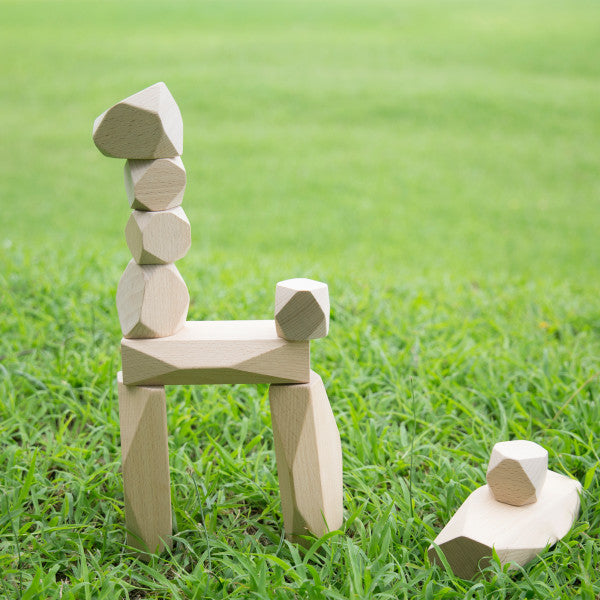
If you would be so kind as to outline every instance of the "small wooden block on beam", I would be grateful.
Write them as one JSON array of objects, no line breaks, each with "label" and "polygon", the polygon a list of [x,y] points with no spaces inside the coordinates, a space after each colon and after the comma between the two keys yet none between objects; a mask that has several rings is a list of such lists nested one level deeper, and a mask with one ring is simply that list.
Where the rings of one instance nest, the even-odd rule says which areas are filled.
[{"label": "small wooden block on beam", "polygon": [[123,379],[126,385],[136,385],[267,383],[307,383],[310,379],[310,347],[308,341],[289,341],[279,337],[273,320],[253,321],[188,321],[179,332],[168,337],[149,339],[123,339],[121,344]]}]

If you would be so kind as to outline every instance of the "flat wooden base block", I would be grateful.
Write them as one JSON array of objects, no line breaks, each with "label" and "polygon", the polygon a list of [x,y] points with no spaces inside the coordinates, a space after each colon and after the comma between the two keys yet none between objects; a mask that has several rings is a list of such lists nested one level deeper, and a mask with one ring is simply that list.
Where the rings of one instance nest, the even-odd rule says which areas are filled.
[{"label": "flat wooden base block", "polygon": [[343,520],[342,452],[339,433],[322,380],[317,374],[311,371],[309,383],[298,385],[271,385],[269,393],[284,525],[287,537],[294,541],[301,541],[299,537],[310,532],[319,537],[327,532],[341,527]]},{"label": "flat wooden base block", "polygon": [[189,322],[177,333],[168,337],[149,339],[123,339],[121,344],[123,379],[127,385],[209,384],[246,383],[306,383],[310,376],[310,349],[308,341],[288,341],[277,336],[274,320],[254,321],[211,321]]},{"label": "flat wooden base block", "polygon": [[124,489],[127,543],[145,553],[153,553],[171,545],[172,526],[166,409],[166,399],[164,387],[137,387],[124,385],[122,375],[119,371],[118,378],[119,410],[121,437],[123,485]]},{"label": "flat wooden base block", "polygon": [[[434,541],[445,556],[455,575],[468,580],[478,574],[479,569],[488,566],[494,547],[503,565],[510,562],[522,567],[543,551],[548,544],[552,545],[567,534],[578,515],[580,503],[579,494],[581,487],[579,482],[549,470],[537,502],[522,506],[515,506],[496,501],[487,485],[480,487],[470,495]],[[436,550],[432,544],[428,551],[430,561],[441,564]]]}]

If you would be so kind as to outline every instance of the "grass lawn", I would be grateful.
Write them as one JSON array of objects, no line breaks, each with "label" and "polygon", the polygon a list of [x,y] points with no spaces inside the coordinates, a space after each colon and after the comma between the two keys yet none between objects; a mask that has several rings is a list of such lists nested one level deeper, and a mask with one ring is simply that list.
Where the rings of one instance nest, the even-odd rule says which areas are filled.
[{"label": "grass lawn", "polygon": [[[600,487],[597,474],[600,431],[600,336],[598,223],[600,218],[600,4],[593,1],[360,0],[75,2],[0,1],[0,597],[29,599],[210,598],[600,598]],[[313,344],[313,366],[324,378],[341,434],[344,454],[345,530],[315,543],[309,553],[281,539],[282,525],[266,386],[170,388],[168,397],[173,505],[177,528],[174,552],[140,563],[124,546],[124,522],[115,377],[120,365],[115,289],[129,256],[122,232],[129,212],[122,182],[122,161],[102,158],[91,141],[92,120],[115,101],[161,79],[167,83],[183,111],[188,186],[183,205],[192,223],[193,248],[178,265],[192,296],[189,319],[271,318],[276,281],[302,275],[329,282],[333,319],[329,337]],[[581,515],[569,536],[524,569],[509,574],[494,564],[475,582],[461,580],[428,562],[426,548],[471,491],[484,483],[487,459],[494,442],[511,438],[530,438],[550,450],[550,468],[579,479],[584,487]]]}]

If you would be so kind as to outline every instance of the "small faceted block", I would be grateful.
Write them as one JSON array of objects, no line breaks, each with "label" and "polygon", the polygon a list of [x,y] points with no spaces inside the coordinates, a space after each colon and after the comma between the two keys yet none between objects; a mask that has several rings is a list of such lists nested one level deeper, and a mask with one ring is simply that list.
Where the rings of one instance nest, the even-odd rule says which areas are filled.
[{"label": "small faceted block", "polygon": [[185,283],[174,264],[160,265],[139,265],[132,259],[126,268],[118,284],[116,302],[122,331],[125,338],[157,338],[173,335],[185,325],[189,303],[189,294]]},{"label": "small faceted block", "polygon": [[184,165],[180,157],[149,160],[129,160],[125,162],[124,173],[125,187],[131,208],[144,211],[158,211],[170,209],[179,206],[182,201],[186,185],[186,173]]},{"label": "small faceted block", "polygon": [[134,259],[138,264],[163,264],[172,263],[186,255],[191,245],[191,229],[190,224],[182,208],[179,207],[165,211],[153,212],[133,211],[125,228],[126,241]]},{"label": "small faceted block", "polygon": [[295,385],[270,385],[269,395],[284,524],[286,535],[293,541],[301,541],[300,537],[310,532],[318,537],[341,527],[343,520],[343,499],[342,454],[340,436],[322,380],[315,372],[310,371],[310,383]]},{"label": "small faceted block", "polygon": [[119,102],[96,118],[93,128],[93,140],[98,149],[106,156],[120,158],[147,159],[176,157],[183,152],[183,124],[180,110],[164,82],[159,82]]},{"label": "small faceted block", "polygon": [[486,477],[487,482],[494,497],[497,501],[516,506],[521,506],[536,502],[546,478],[548,463],[548,452],[541,446],[533,442],[524,440],[514,440],[497,443],[492,451]]},{"label": "small faceted block", "polygon": [[297,278],[279,282],[276,287],[275,304],[275,320],[278,335],[289,340],[307,340],[325,337],[328,333],[330,309],[328,286],[324,283],[303,278]]}]

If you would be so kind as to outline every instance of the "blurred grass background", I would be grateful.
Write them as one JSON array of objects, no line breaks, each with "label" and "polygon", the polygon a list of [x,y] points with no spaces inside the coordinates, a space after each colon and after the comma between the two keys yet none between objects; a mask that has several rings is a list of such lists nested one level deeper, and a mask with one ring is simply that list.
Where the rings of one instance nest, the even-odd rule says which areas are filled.
[{"label": "blurred grass background", "polygon": [[[401,0],[101,2],[0,1],[0,306],[1,490],[5,498],[1,557],[6,597],[55,597],[198,597],[412,597],[416,592],[437,597],[550,597],[565,588],[584,597],[598,597],[598,455],[599,287],[600,5],[595,1]],[[129,213],[122,180],[122,161],[101,157],[90,139],[93,119],[117,100],[164,79],[183,111],[188,186],[183,206],[192,224],[193,248],[178,265],[191,292],[190,318],[270,318],[276,280],[303,275],[329,282],[333,305],[331,337],[314,345],[313,364],[326,380],[342,436],[346,465],[347,534],[322,552],[328,558],[307,560],[279,542],[280,520],[266,397],[263,387],[171,391],[172,462],[176,509],[183,540],[176,556],[144,568],[122,551],[123,529],[114,377],[119,366],[115,288],[129,255],[122,232]],[[425,548],[472,488],[483,483],[485,463],[495,440],[527,436],[550,448],[551,467],[581,479],[591,499],[584,508],[577,535],[532,568],[512,578],[497,568],[473,587],[427,565]],[[194,473],[206,488],[202,503],[194,496]],[[230,451],[239,471],[224,463],[217,447]],[[193,528],[204,522],[206,536]]]}]

